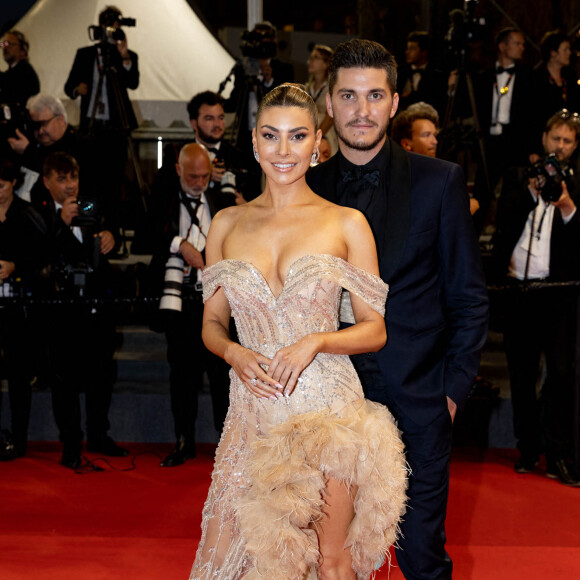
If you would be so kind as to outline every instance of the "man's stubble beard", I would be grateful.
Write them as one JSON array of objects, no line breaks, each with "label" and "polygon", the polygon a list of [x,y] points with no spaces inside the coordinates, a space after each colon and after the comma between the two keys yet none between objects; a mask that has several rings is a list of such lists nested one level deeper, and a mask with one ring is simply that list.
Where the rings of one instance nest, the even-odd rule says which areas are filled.
[{"label": "man's stubble beard", "polygon": [[388,126],[388,120],[378,133],[376,138],[371,142],[357,142],[356,140],[352,140],[345,136],[341,128],[336,122],[334,125],[338,138],[343,144],[351,149],[358,151],[368,151],[374,149],[378,145],[379,145],[384,138],[386,134]]},{"label": "man's stubble beard", "polygon": [[219,137],[221,138],[216,138],[211,135],[209,135],[202,131],[198,125],[198,127],[196,133],[196,135],[200,140],[209,145],[214,145],[220,142],[223,138],[223,134]]}]

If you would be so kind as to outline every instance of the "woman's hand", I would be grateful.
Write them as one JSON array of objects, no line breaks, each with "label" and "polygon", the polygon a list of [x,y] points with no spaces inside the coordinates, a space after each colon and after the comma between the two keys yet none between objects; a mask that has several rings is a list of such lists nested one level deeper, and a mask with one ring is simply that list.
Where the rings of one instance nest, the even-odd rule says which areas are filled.
[{"label": "woman's hand", "polygon": [[293,391],[298,381],[303,370],[309,365],[320,350],[319,341],[315,334],[306,336],[297,342],[278,351],[273,358],[268,370],[269,376],[282,386],[284,395],[289,396]]},{"label": "woman's hand", "polygon": [[258,398],[275,400],[282,396],[282,387],[264,371],[261,365],[268,367],[272,363],[271,359],[244,347],[236,343],[232,343],[225,354],[225,360],[233,369],[236,374],[252,394]]}]

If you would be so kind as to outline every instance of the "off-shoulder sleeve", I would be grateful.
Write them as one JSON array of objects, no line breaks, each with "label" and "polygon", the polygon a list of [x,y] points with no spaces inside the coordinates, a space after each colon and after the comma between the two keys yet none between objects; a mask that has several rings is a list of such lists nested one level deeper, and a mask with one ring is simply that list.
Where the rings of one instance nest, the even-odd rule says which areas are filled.
[{"label": "off-shoulder sleeve", "polygon": [[342,261],[340,269],[341,275],[340,283],[342,287],[350,293],[354,294],[360,298],[384,317],[385,312],[385,306],[389,288],[387,284],[382,279],[359,268],[345,261]]},{"label": "off-shoulder sleeve", "polygon": [[222,266],[222,261],[215,264],[204,269],[202,273],[203,297],[203,301],[204,303],[211,298],[216,291],[223,283],[223,276],[226,275]]}]

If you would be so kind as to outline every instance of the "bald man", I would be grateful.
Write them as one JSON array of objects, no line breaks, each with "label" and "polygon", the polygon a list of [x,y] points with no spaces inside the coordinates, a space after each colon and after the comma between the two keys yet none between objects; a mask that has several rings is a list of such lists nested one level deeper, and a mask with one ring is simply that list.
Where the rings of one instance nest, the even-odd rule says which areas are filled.
[{"label": "bald man", "polygon": [[195,434],[198,405],[198,393],[202,386],[204,371],[208,374],[211,392],[215,427],[220,431],[227,412],[229,379],[229,367],[223,360],[209,352],[203,344],[201,337],[203,309],[201,281],[201,273],[205,263],[205,243],[212,217],[219,206],[214,194],[208,190],[212,169],[209,153],[203,145],[191,142],[183,147],[175,167],[179,180],[178,191],[157,191],[153,214],[156,220],[155,235],[156,250],[151,264],[152,276],[157,283],[156,289],[161,296],[158,327],[165,332],[167,343],[167,357],[170,368],[170,392],[176,439],[175,449],[160,463],[165,467],[177,466],[196,456]]}]

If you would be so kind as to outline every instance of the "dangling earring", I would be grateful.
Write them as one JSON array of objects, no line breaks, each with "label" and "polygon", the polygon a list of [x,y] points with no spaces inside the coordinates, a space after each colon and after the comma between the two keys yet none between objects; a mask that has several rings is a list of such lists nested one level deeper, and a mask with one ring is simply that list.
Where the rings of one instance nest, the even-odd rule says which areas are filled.
[{"label": "dangling earring", "polygon": [[311,156],[311,159],[310,166],[313,167],[317,165],[319,161],[320,155],[318,147],[316,149]]},{"label": "dangling earring", "polygon": [[253,153],[256,160],[259,164],[260,160],[259,155],[256,149],[255,145],[253,145]]}]

